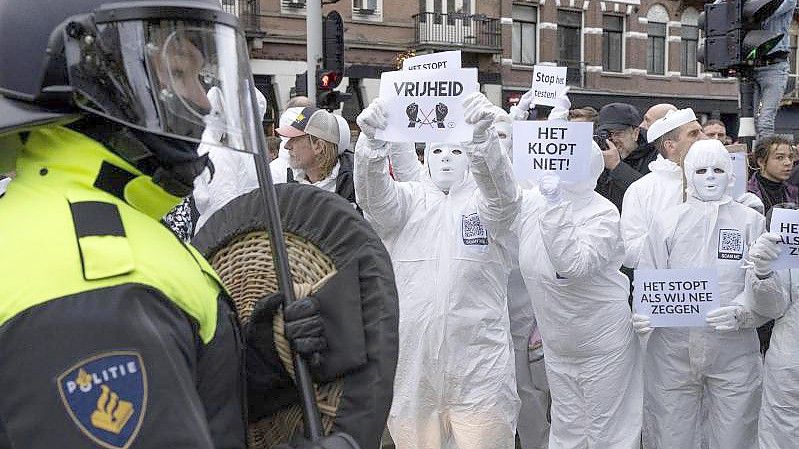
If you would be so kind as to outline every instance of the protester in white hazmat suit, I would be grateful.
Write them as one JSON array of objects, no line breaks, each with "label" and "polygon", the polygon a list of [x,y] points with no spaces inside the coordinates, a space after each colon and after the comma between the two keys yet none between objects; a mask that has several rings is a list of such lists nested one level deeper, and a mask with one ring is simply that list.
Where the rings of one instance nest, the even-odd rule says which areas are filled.
[{"label": "protester in white hazmat suit", "polygon": [[648,335],[644,359],[645,397],[644,442],[648,449],[700,449],[701,436],[697,424],[702,416],[701,407],[708,407],[709,449],[753,449],[757,447],[757,417],[760,404],[761,368],[758,339],[754,327],[767,319],[775,317],[784,305],[784,293],[778,276],[772,272],[771,264],[775,258],[773,236],[763,235],[764,217],[755,211],[732,200],[730,196],[734,177],[729,153],[718,140],[702,140],[693,144],[684,161],[688,199],[685,203],[669,208],[655,215],[639,263],[639,268],[714,268],[718,273],[720,307],[707,315],[707,326],[691,328],[680,327],[652,329],[649,315],[633,315],[633,327],[641,334]]},{"label": "protester in white hazmat suit", "polygon": [[601,150],[595,145],[581,150],[590,153],[590,178],[578,183],[562,182],[550,175],[541,180],[539,189],[526,190],[517,226],[520,242],[519,261],[522,275],[533,302],[535,315],[543,341],[547,375],[552,398],[552,420],[549,442],[549,449],[593,448],[600,449],[630,449],[640,447],[640,432],[642,416],[642,384],[637,341],[629,327],[628,280],[619,270],[624,253],[619,228],[619,214],[614,205],[593,190],[604,166]]},{"label": "protester in white hazmat suit", "polygon": [[[513,235],[514,241],[508,245],[512,253],[510,259],[514,265],[510,272],[508,282],[507,300],[510,328],[514,352],[516,385],[520,403],[519,417],[516,429],[522,449],[546,449],[549,432],[548,412],[550,399],[543,358],[533,353],[533,360],[529,359],[528,350],[529,342],[536,325],[530,298],[518,267],[518,240]],[[421,179],[423,165],[418,162],[413,143],[387,142],[393,176],[396,181],[416,181]],[[493,125],[501,146],[512,161],[512,116],[497,110]],[[518,105],[510,110],[518,120],[526,120],[526,110],[531,107],[532,89],[524,95]],[[568,113],[567,88],[561,98],[564,104],[552,111],[557,114],[564,110]],[[518,182],[522,188],[532,188],[534,184],[527,182]]]},{"label": "protester in white hazmat suit", "polygon": [[[224,110],[224,100],[218,88],[213,87],[206,93],[212,110],[204,119],[206,126],[202,136],[202,142],[198,148],[199,155],[208,153],[213,166],[213,171],[207,170],[195,179],[193,193],[195,206],[199,215],[194,227],[195,233],[199,230],[211,215],[231,200],[258,187],[258,182],[255,170],[255,162],[252,154],[231,151],[219,143],[224,139],[234,139],[238,137],[224,134],[225,124],[228,119]],[[267,107],[266,100],[262,93],[256,89],[256,94],[260,117],[264,116]]]},{"label": "protester in white hazmat suit", "polygon": [[[765,356],[762,402],[758,424],[759,449],[782,449],[796,447],[799,442],[799,271],[793,269],[779,272],[788,296],[785,307],[776,320],[772,332],[769,349]],[[767,256],[776,256],[780,250],[779,246],[771,249]],[[795,204],[790,208],[796,208]]]},{"label": "protester in white hazmat suit", "polygon": [[505,295],[510,262],[506,242],[510,224],[517,212],[520,199],[509,161],[490,126],[497,111],[482,94],[473,94],[464,101],[466,121],[475,124],[473,140],[466,144],[430,144],[426,150],[424,174],[421,181],[395,182],[388,175],[387,144],[374,138],[374,129],[386,127],[386,117],[379,102],[374,102],[357,119],[362,131],[356,147],[355,184],[361,207],[386,245],[392,257],[400,301],[400,349],[395,380],[393,403],[388,422],[390,432],[398,449],[426,448],[437,449],[455,444],[459,449],[506,449],[514,447],[514,433],[519,404],[516,396]]}]

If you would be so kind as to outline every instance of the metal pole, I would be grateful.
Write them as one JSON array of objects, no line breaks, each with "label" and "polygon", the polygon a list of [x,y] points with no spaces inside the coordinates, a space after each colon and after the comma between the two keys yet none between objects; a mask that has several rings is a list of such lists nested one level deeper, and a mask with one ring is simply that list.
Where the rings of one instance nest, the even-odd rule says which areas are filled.
[{"label": "metal pole", "polygon": [[754,139],[756,135],[754,113],[754,84],[751,73],[744,73],[739,78],[739,82],[740,96],[739,100],[740,104],[740,113],[738,137],[739,141],[747,145],[747,150],[751,150]]},{"label": "metal pole", "polygon": [[316,76],[317,66],[322,56],[322,19],[321,0],[308,0],[306,3],[306,21],[307,51],[307,94],[311,104],[316,105],[317,98],[316,95],[317,84]]},{"label": "metal pole", "polygon": [[[265,136],[260,128],[261,124],[260,118],[256,121],[258,128],[252,140],[257,143],[258,148],[253,156],[266,220],[264,224],[271,242],[273,263],[277,270],[278,284],[284,295],[285,301],[284,306],[296,300],[293,281],[279,213],[277,196],[268,166],[269,160]],[[306,437],[312,441],[316,441],[322,438],[323,432],[321,417],[315,399],[315,390],[307,364],[297,353],[293,353],[293,364],[295,375],[295,382],[299,390]],[[255,95],[251,95],[252,110],[257,111],[258,107]],[[251,80],[253,92],[256,84]]]}]

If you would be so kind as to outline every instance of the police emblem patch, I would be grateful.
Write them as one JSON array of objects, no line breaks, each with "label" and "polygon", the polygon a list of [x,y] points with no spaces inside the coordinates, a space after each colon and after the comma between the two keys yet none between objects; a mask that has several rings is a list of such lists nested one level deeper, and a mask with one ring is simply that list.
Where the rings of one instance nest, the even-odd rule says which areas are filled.
[{"label": "police emblem patch", "polygon": [[103,447],[111,449],[127,449],[135,440],[142,422],[147,404],[147,380],[145,368],[140,354],[132,351],[121,351],[102,354],[83,360],[62,373],[57,380],[60,397],[69,415],[81,431],[93,441]]}]

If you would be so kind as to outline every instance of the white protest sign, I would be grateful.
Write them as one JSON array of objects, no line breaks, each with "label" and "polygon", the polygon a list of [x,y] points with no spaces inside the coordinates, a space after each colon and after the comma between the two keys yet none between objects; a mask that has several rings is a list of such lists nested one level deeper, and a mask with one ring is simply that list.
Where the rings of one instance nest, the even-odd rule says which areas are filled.
[{"label": "white protest sign", "polygon": [[537,105],[556,106],[556,99],[566,86],[567,68],[563,67],[545,66],[535,65],[532,81],[532,89],[534,93],[533,103]]},{"label": "white protest sign", "polygon": [[461,68],[461,63],[462,59],[460,49],[453,51],[448,51],[429,54],[417,56],[405,59],[402,66],[402,70],[421,70],[444,69],[456,69]]},{"label": "white protest sign", "polygon": [[780,235],[781,239],[778,245],[783,249],[776,261],[772,265],[774,269],[780,269],[795,268],[799,267],[799,210],[775,208],[772,211],[770,226],[770,231]]},{"label": "white protest sign", "polygon": [[738,144],[739,145],[727,145],[726,147],[730,153],[733,168],[733,172],[735,176],[735,180],[732,193],[732,198],[738,198],[746,193],[747,175],[747,159],[746,146]]},{"label": "white protest sign", "polygon": [[635,269],[634,280],[633,302],[636,313],[649,316],[654,327],[698,327],[706,325],[705,320],[707,313],[720,306],[717,272],[713,269]]},{"label": "white protest sign", "polygon": [[589,175],[589,164],[591,157],[591,144],[593,132],[593,124],[589,122],[567,122],[559,121],[513,121],[513,170],[518,180],[536,180],[546,174],[558,175],[562,180],[573,182],[579,182],[587,179]]},{"label": "white protest sign", "polygon": [[465,122],[463,100],[470,94],[477,91],[478,85],[476,68],[460,69],[423,70],[384,72],[381,77],[380,97],[384,102],[388,124],[385,129],[376,131],[376,139],[395,142],[433,142],[452,143],[470,141],[472,137],[473,127]]}]

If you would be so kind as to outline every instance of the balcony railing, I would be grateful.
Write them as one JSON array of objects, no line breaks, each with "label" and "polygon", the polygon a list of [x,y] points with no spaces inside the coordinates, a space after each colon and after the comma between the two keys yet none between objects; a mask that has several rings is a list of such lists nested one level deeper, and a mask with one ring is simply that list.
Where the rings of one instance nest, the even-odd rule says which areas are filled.
[{"label": "balcony railing", "polygon": [[447,13],[424,12],[413,16],[415,23],[415,42],[418,47],[443,48],[460,48],[468,50],[498,53],[502,51],[501,42],[501,30],[500,19],[490,18],[482,14],[472,15],[460,13]]},{"label": "balcony railing", "polygon": [[259,0],[222,0],[222,7],[224,11],[237,16],[239,18],[241,25],[245,32],[259,31],[258,17],[259,11]]}]

